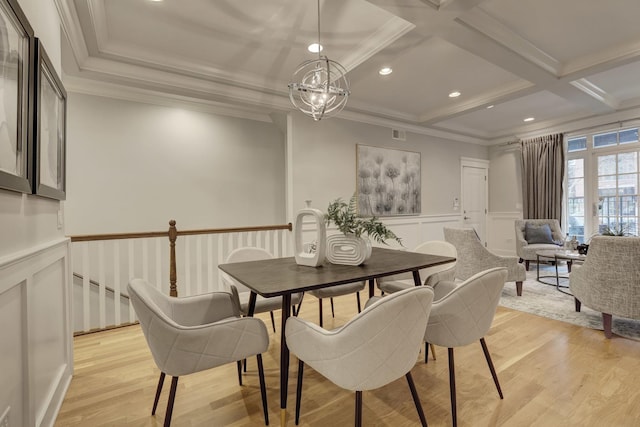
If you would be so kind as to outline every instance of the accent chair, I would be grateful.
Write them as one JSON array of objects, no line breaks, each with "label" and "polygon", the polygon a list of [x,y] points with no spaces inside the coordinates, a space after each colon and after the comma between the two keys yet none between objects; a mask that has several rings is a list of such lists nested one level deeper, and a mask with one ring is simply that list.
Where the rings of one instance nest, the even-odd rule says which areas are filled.
[{"label": "accent chair", "polygon": [[612,338],[612,315],[640,320],[640,237],[594,236],[590,241],[588,253],[585,262],[571,272],[569,282],[570,289],[575,299],[576,311],[580,311],[582,304],[602,313],[605,338]]},{"label": "accent chair", "polygon": [[502,256],[494,254],[483,245],[479,239],[474,229],[470,228],[463,229],[443,227],[443,230],[446,241],[454,245],[458,254],[456,266],[456,279],[467,280],[476,274],[489,268],[502,267],[507,268],[507,282],[515,281],[517,295],[522,296],[522,284],[526,277],[526,272],[525,267],[518,262],[518,258],[513,256]]},{"label": "accent chair", "polygon": [[529,270],[530,261],[537,262],[537,252],[543,250],[553,250],[562,249],[563,241],[565,236],[557,219],[526,219],[524,220],[515,220],[515,227],[516,252],[520,262],[525,262],[525,270]]}]

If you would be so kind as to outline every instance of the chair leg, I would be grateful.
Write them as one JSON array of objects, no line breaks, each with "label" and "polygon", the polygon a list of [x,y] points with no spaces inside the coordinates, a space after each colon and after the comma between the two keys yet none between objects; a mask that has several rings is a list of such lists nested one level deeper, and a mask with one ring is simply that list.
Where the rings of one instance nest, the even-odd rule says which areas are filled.
[{"label": "chair leg", "polygon": [[525,267],[526,271],[529,271],[529,268],[530,262],[531,261],[527,260],[525,262]]},{"label": "chair leg", "polygon": [[425,342],[425,364],[428,363],[429,347],[431,350],[433,360],[436,360],[436,356],[435,349],[434,345],[431,343]]},{"label": "chair leg", "polygon": [[261,354],[256,354],[257,359],[259,378],[263,409],[265,421],[265,425],[269,425],[268,410],[265,380],[264,376],[263,363]]},{"label": "chair leg", "polygon": [[357,303],[358,313],[362,312],[361,311],[361,301],[359,292],[356,292]]},{"label": "chair leg", "polygon": [[296,392],[296,397],[295,420],[295,424],[297,425],[299,424],[300,412],[301,400],[302,386],[304,363],[302,360],[299,360],[298,369],[297,387]]},{"label": "chair leg", "polygon": [[240,361],[237,361],[237,369],[239,385],[242,386],[242,361],[238,360]]},{"label": "chair leg", "polygon": [[301,296],[301,298],[296,308],[294,305],[292,309],[293,310],[293,314],[296,318],[299,315],[300,311],[304,298],[304,291]]},{"label": "chair leg", "polygon": [[427,427],[427,423],[426,418],[424,414],[422,406],[420,402],[418,394],[411,376],[410,372],[407,372],[406,377],[408,382],[412,397],[418,413],[421,423],[422,427]]},{"label": "chair leg", "polygon": [[151,415],[155,415],[156,410],[159,399],[162,389],[165,377],[165,373],[161,371],[160,375],[156,393]]},{"label": "chair leg", "polygon": [[517,296],[522,296],[523,282],[521,281],[516,281],[516,286]]},{"label": "chair leg", "polygon": [[612,315],[607,313],[602,313],[603,323],[604,334],[607,339],[613,338],[612,337]]},{"label": "chair leg", "polygon": [[331,297],[330,300],[332,316],[332,318],[335,318],[334,308],[334,304],[333,297]]},{"label": "chair leg", "polygon": [[173,376],[172,380],[167,408],[166,412],[165,417],[164,427],[169,427],[171,423],[171,419],[172,415],[175,396],[177,388],[178,377]]},{"label": "chair leg", "polygon": [[357,427],[361,427],[362,425],[362,391],[356,391],[355,402],[355,426]]},{"label": "chair leg", "polygon": [[452,423],[453,427],[457,427],[457,420],[456,397],[455,379],[454,356],[454,348],[448,348],[449,370],[450,394],[451,405],[452,419]]},{"label": "chair leg", "polygon": [[270,316],[273,330],[274,334],[276,332],[276,328],[275,323],[273,311],[270,311]]},{"label": "chair leg", "polygon": [[574,297],[575,310],[576,312],[580,312],[581,310],[581,303],[578,299]]},{"label": "chair leg", "polygon": [[322,299],[320,298],[318,299],[319,305],[319,326],[322,327],[323,327],[323,306]]},{"label": "chair leg", "polygon": [[486,359],[493,378],[495,384],[498,392],[501,399],[503,399],[503,395],[493,363],[484,338],[479,339],[483,349],[483,351]]}]

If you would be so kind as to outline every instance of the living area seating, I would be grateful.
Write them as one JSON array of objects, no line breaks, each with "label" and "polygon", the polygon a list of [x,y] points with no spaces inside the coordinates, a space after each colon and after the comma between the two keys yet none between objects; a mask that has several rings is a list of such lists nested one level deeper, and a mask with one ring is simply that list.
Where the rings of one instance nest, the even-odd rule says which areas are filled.
[{"label": "living area seating", "polygon": [[611,338],[612,334],[611,328],[613,315],[634,319],[640,319],[640,237],[594,236],[591,240],[588,253],[584,264],[578,268],[574,268],[570,276],[570,289],[575,298],[576,311],[580,311],[581,304],[602,313],[605,338]]},{"label": "living area seating", "polygon": [[303,371],[305,363],[338,386],[356,392],[356,409],[355,426],[362,426],[362,391],[379,388],[403,376],[407,379],[410,390],[423,427],[427,424],[410,372],[415,363],[421,347],[433,299],[433,290],[423,285],[394,293],[369,306],[341,328],[331,331],[327,331],[308,321],[294,317],[288,318],[286,326],[286,339],[290,350],[299,358],[295,424],[299,423]]},{"label": "living area seating", "polygon": [[518,296],[522,296],[522,284],[526,277],[525,267],[519,263],[517,257],[507,256],[501,256],[494,254],[485,247],[479,239],[474,229],[469,228],[465,229],[461,229],[444,227],[443,230],[446,241],[454,245],[458,254],[456,266],[456,279],[465,280],[482,271],[496,267],[503,267],[507,268],[507,276],[506,281],[516,283],[516,291]]},{"label": "living area seating", "polygon": [[448,348],[451,409],[453,426],[457,426],[456,395],[454,357],[454,348],[468,345],[479,340],[499,395],[502,400],[503,396],[494,366],[484,338],[491,326],[507,275],[507,268],[494,268],[477,274],[457,286],[451,284],[451,291],[439,300],[434,301],[424,337],[425,342]]},{"label": "living area seating", "polygon": [[233,362],[237,362],[239,382],[242,386],[242,378],[240,361],[256,354],[257,360],[265,424],[269,425],[265,381],[261,354],[268,349],[269,339],[265,325],[261,320],[253,318],[240,318],[238,310],[229,293],[217,292],[195,296],[179,298],[166,296],[146,281],[139,279],[132,279],[127,288],[129,295],[155,363],[161,371],[151,415],[155,415],[164,380],[167,374],[173,377],[164,422],[165,427],[170,425],[179,376],[191,374]]},{"label": "living area seating", "polygon": [[515,227],[516,252],[521,262],[525,262],[525,270],[529,270],[530,261],[537,261],[536,252],[543,250],[550,250],[561,249],[563,243],[564,235],[557,219],[526,219],[524,220],[515,220]]}]

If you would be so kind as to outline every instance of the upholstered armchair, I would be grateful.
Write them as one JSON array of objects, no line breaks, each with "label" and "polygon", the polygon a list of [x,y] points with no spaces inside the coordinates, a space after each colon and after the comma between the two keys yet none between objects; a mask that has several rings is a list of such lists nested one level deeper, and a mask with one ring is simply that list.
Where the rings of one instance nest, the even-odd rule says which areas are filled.
[{"label": "upholstered armchair", "polygon": [[[450,393],[453,427],[457,426],[456,394],[455,381],[454,348],[468,345],[479,340],[499,395],[502,400],[503,396],[498,379],[484,336],[490,329],[507,275],[507,270],[503,268],[494,268],[479,273],[460,284],[455,285],[449,281],[451,291],[438,300],[434,301],[425,334],[425,342],[448,348]],[[446,282],[442,286],[448,286]],[[425,361],[428,359],[425,353]]]},{"label": "upholstered armchair", "polygon": [[517,257],[496,255],[490,251],[482,244],[474,230],[470,228],[464,229],[449,228],[445,227],[443,230],[446,241],[454,245],[457,251],[458,256],[456,266],[456,279],[465,280],[480,272],[491,268],[500,267],[504,267],[508,270],[506,281],[516,283],[516,289],[518,297],[522,295],[522,284],[526,277],[525,267],[519,263]]},{"label": "upholstered armchair", "polygon": [[166,374],[172,376],[172,380],[164,423],[165,427],[170,425],[179,376],[191,374],[233,362],[237,362],[239,384],[242,385],[241,360],[255,355],[257,359],[265,423],[269,425],[265,382],[261,354],[268,349],[269,339],[265,325],[261,320],[253,318],[240,318],[237,307],[233,302],[230,294],[225,292],[217,292],[196,296],[177,298],[165,295],[144,280],[134,278],[127,287],[129,295],[155,363],[161,371],[151,415],[155,414]]},{"label": "upholstered armchair", "polygon": [[355,426],[362,426],[362,391],[376,389],[404,376],[406,377],[422,426],[427,424],[410,372],[416,362],[422,343],[433,299],[433,292],[430,287],[422,286],[414,287],[391,294],[368,306],[359,314],[339,329],[328,331],[308,321],[293,317],[288,318],[286,325],[286,339],[290,350],[299,358],[298,379],[296,399],[296,426],[299,421],[304,363],[308,365],[338,386],[355,392],[356,410]]},{"label": "upholstered armchair", "polygon": [[576,299],[576,311],[580,311],[581,303],[597,311],[602,312],[604,333],[607,338],[611,338],[612,315],[634,319],[640,319],[640,237],[624,237],[596,236],[591,239],[587,256],[583,265],[578,268],[574,268],[570,276],[570,289]]},{"label": "upholstered armchair", "polygon": [[563,243],[564,235],[557,219],[528,219],[515,221],[516,252],[521,262],[525,262],[525,268],[528,272],[530,261],[537,261],[536,253],[541,250],[560,249]]}]

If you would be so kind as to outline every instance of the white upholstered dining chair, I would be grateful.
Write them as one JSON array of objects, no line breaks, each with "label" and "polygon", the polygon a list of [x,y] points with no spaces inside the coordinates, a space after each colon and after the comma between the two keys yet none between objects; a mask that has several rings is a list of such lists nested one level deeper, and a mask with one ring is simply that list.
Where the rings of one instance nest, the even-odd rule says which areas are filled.
[{"label": "white upholstered dining chair", "polygon": [[[419,270],[420,277],[424,285],[435,287],[440,281],[453,281],[455,277],[456,262],[434,266]],[[415,286],[412,273],[404,273],[397,275],[387,276],[376,279],[378,287],[383,293],[388,294],[404,289]],[[457,258],[457,253],[456,248],[450,242],[434,240],[425,242],[416,247],[413,252]]]},{"label": "white upholstered dining chair", "polygon": [[180,376],[191,374],[233,362],[237,362],[239,384],[243,385],[240,361],[250,356],[256,356],[257,360],[265,423],[268,425],[268,416],[266,392],[261,354],[268,349],[269,340],[265,325],[261,320],[253,318],[240,318],[236,307],[229,293],[219,292],[180,298],[167,296],[142,279],[132,279],[127,287],[129,295],[155,363],[161,372],[152,411],[154,416],[166,374],[172,376],[171,386],[164,423],[165,427],[170,426],[178,380]]},{"label": "white upholstered dining chair", "polygon": [[[451,291],[441,298],[433,303],[424,338],[425,342],[448,348],[450,391],[452,417],[453,427],[457,426],[456,394],[455,383],[454,348],[465,346],[479,340],[501,400],[503,396],[499,383],[484,337],[490,329],[507,275],[507,269],[499,267],[478,273],[458,285],[452,283],[441,285],[449,287]],[[427,358],[425,354],[425,363]]]},{"label": "white upholstered dining chair", "polygon": [[[248,315],[249,309],[250,289],[225,273],[222,273],[222,281],[229,289],[242,315]],[[269,252],[262,248],[250,247],[241,247],[230,252],[226,259],[225,263],[232,263],[254,261],[272,259],[273,257]],[[255,305],[254,313],[264,313],[269,312],[271,317],[272,327],[275,333],[275,322],[273,314],[273,310],[280,310],[282,306],[282,297],[275,297],[267,298],[257,295]],[[297,293],[292,295],[291,302],[293,309],[293,314],[296,315],[301,305],[304,293]]]},{"label": "white upholstered dining chair", "polygon": [[340,387],[356,392],[356,426],[362,425],[362,391],[379,388],[403,376],[407,379],[413,399],[423,426],[427,424],[410,372],[415,363],[421,347],[434,293],[431,288],[421,286],[400,291],[381,299],[367,308],[339,329],[328,331],[308,321],[293,317],[289,318],[286,325],[286,339],[290,350],[299,358],[298,381],[296,397],[296,425],[299,421],[304,363],[308,365]]}]

